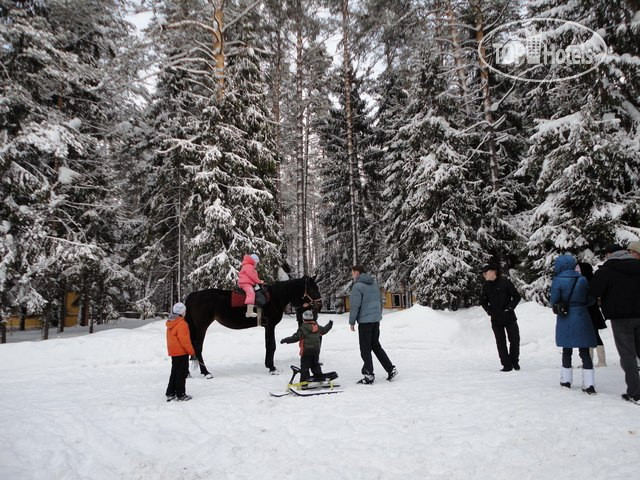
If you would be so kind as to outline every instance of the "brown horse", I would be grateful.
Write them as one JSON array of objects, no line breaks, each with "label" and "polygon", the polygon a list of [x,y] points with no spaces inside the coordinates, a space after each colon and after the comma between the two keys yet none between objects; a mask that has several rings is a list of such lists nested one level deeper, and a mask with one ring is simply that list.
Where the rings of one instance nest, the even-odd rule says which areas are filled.
[{"label": "brown horse", "polygon": [[[185,303],[187,308],[186,315],[186,320],[189,325],[191,338],[199,364],[201,373],[208,378],[213,378],[203,361],[202,352],[203,344],[207,328],[215,320],[224,326],[233,329],[245,329],[257,326],[255,318],[246,318],[246,307],[231,307],[231,290],[208,289],[194,292],[187,296]],[[305,276],[301,278],[278,282],[266,287],[270,298],[263,308],[262,317],[262,325],[265,329],[265,365],[271,373],[276,371],[274,364],[274,356],[276,348],[275,333],[275,327],[281,320],[286,306],[290,303],[296,308],[300,307],[304,301],[310,303],[320,301],[321,297],[314,277]]]}]

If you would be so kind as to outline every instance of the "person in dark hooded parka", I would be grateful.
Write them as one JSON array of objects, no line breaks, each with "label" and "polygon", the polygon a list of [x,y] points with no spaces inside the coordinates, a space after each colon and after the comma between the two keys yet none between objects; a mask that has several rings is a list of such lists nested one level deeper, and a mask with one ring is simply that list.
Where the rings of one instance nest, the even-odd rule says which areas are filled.
[{"label": "person in dark hooded parka", "polygon": [[637,365],[637,359],[640,355],[640,260],[636,259],[619,245],[609,245],[605,251],[607,255],[605,263],[596,271],[590,285],[591,295],[599,299],[603,314],[611,323],[615,344],[620,356],[620,365],[624,371],[627,390],[621,397],[625,400],[640,404],[640,376]]},{"label": "person in dark hooded parka", "polygon": [[576,271],[577,260],[571,254],[557,256],[555,263],[555,276],[552,281],[550,296],[550,302],[552,306],[560,302],[567,302],[570,308],[567,315],[556,314],[556,345],[562,348],[561,386],[570,388],[573,380],[573,373],[571,360],[573,348],[578,348],[583,368],[583,391],[589,394],[596,394],[593,364],[590,354],[590,348],[596,347],[597,341],[595,331],[587,306],[594,302],[588,295],[588,283],[586,278]]},{"label": "person in dark hooded parka", "polygon": [[[604,317],[597,302],[594,301],[588,308],[596,336],[597,344],[596,350],[598,362],[596,367],[607,367],[604,344],[598,330],[606,329],[607,327]],[[593,266],[589,263],[579,262],[577,271],[586,278],[588,283],[590,283],[593,277]],[[593,349],[590,353],[593,360]]]}]

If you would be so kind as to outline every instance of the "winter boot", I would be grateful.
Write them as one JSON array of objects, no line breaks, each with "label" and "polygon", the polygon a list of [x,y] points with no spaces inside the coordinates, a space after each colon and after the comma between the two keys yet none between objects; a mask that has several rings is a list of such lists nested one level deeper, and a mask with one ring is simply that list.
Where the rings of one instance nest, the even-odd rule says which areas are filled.
[{"label": "winter boot", "polygon": [[398,372],[395,366],[393,366],[388,372],[387,380],[390,381],[392,381],[398,374]]},{"label": "winter boot", "polygon": [[185,394],[181,396],[178,396],[176,399],[176,401],[188,401],[192,399],[192,396]]},{"label": "winter boot", "polygon": [[374,375],[365,374],[363,378],[356,383],[360,384],[369,385],[374,383],[375,379]]},{"label": "winter boot", "polygon": [[254,305],[252,304],[247,304],[247,310],[246,317],[250,317],[252,318],[257,317],[257,313],[255,312]]},{"label": "winter boot", "polygon": [[582,391],[590,395],[597,393],[594,386],[594,369],[583,369],[582,373],[583,379],[583,386]]},{"label": "winter boot", "polygon": [[598,360],[596,367],[605,367],[607,366],[606,362],[606,358],[605,354],[604,345],[598,345],[596,349]]},{"label": "winter boot", "polygon": [[561,367],[561,379],[560,384],[562,387],[571,388],[571,384],[573,379],[573,372],[572,368],[569,368]]}]

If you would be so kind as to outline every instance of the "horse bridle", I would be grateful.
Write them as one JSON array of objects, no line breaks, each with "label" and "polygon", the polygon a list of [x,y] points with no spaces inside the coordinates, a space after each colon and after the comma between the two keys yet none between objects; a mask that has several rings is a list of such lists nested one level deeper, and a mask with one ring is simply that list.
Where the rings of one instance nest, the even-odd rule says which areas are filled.
[{"label": "horse bridle", "polygon": [[309,278],[305,277],[305,290],[304,294],[302,298],[302,304],[306,303],[304,299],[308,299],[311,301],[308,303],[312,304],[321,303],[322,297],[315,299],[309,295],[308,290],[308,279]]}]

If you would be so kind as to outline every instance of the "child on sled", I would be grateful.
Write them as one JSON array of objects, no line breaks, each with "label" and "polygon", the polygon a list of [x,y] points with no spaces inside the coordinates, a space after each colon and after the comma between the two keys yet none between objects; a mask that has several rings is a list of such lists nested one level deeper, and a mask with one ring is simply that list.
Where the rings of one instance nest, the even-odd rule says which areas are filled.
[{"label": "child on sled", "polygon": [[250,255],[245,255],[242,262],[242,266],[239,272],[238,286],[244,290],[246,295],[245,300],[245,305],[247,305],[246,317],[256,317],[257,315],[254,309],[255,303],[255,293],[254,286],[263,284],[264,283],[259,277],[256,268],[260,258],[255,254]]},{"label": "child on sled", "polygon": [[313,310],[309,309],[304,311],[302,315],[302,322],[296,333],[289,337],[283,338],[280,342],[281,344],[299,342],[300,348],[300,382],[310,381],[310,369],[315,381],[321,381],[325,379],[319,363],[319,358],[321,343],[321,336],[329,332],[333,325],[333,321],[329,321],[324,327],[317,324],[317,313]]}]

